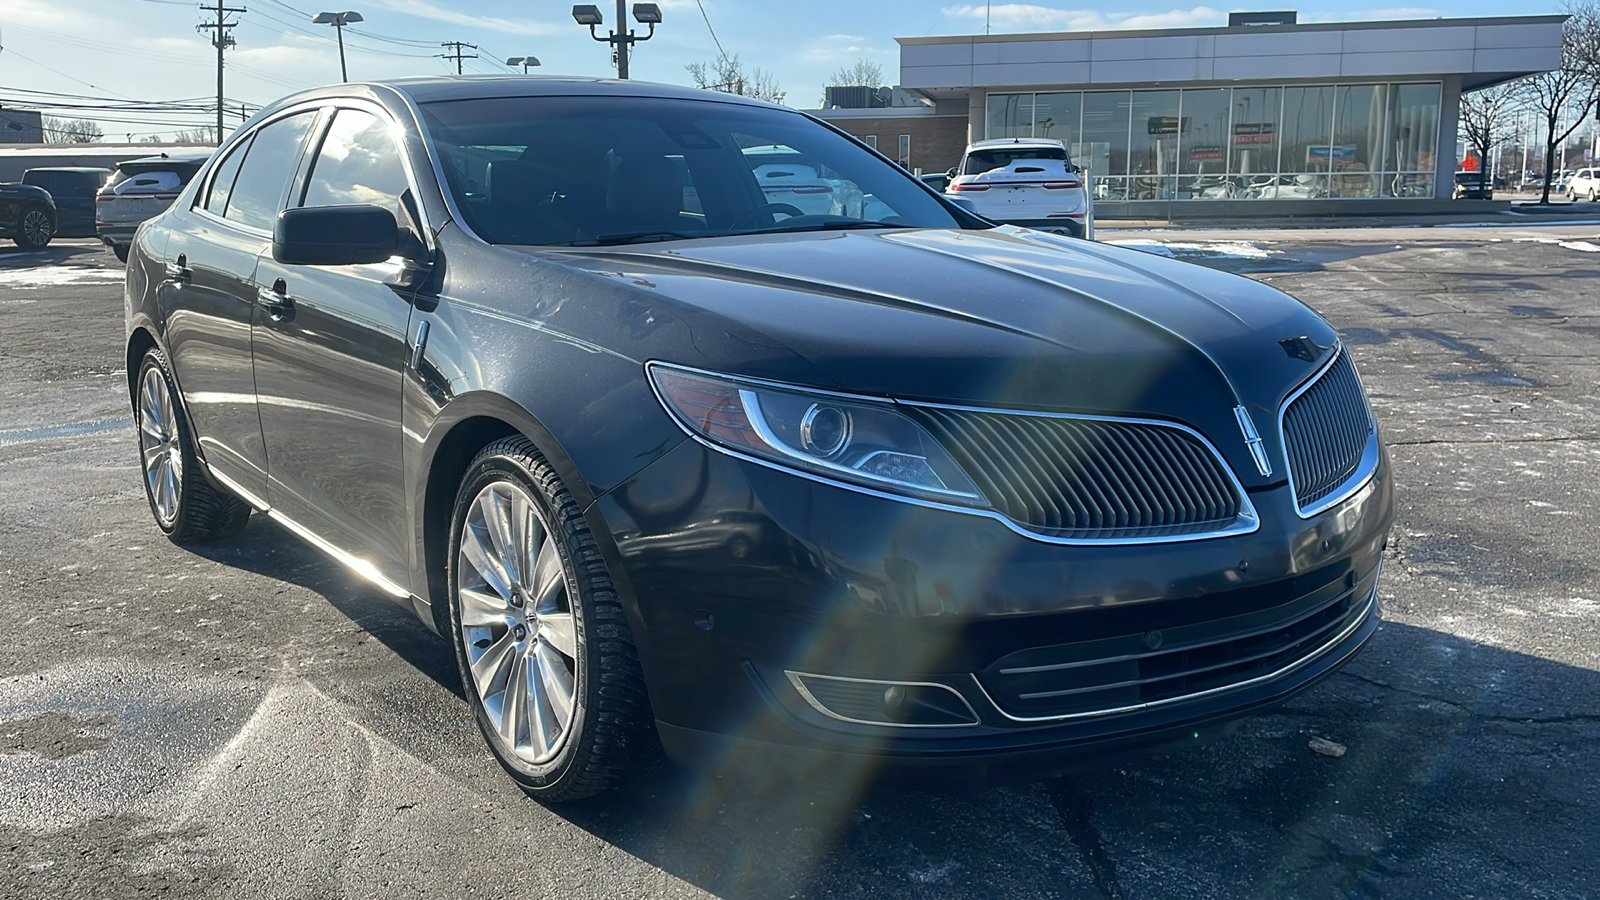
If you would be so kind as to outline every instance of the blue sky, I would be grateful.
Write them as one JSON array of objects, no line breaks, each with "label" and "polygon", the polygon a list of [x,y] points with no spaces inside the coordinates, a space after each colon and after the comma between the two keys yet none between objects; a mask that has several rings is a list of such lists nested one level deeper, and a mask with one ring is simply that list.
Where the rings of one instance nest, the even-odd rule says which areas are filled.
[{"label": "blue sky", "polygon": [[[571,3],[522,0],[338,0],[339,6],[324,7],[321,0],[228,0],[229,5],[248,7],[233,33],[238,46],[229,53],[228,97],[261,104],[298,89],[338,80],[338,60],[331,27],[310,25],[310,13],[357,9],[367,20],[345,31],[351,79],[451,72],[454,65],[435,57],[443,40],[478,43],[482,59],[467,62],[469,72],[507,72],[499,62],[510,56],[534,55],[543,60],[545,73],[604,75],[611,71],[606,45],[595,43],[570,18]],[[986,4],[887,0],[663,0],[664,22],[653,41],[639,45],[631,61],[634,78],[683,83],[686,64],[716,57],[718,46],[775,75],[792,106],[815,107],[829,73],[862,57],[882,65],[888,83],[897,80],[897,37],[982,33]],[[203,15],[190,0],[2,0],[0,12],[0,101],[17,98],[16,89],[154,100],[215,96],[214,49],[194,28]],[[1229,6],[1117,5],[1110,11],[1042,0],[1030,3],[996,3],[988,10],[994,33],[1225,25]],[[1506,4],[1458,0],[1436,7],[1266,3],[1251,8],[1299,7],[1300,22],[1505,15]],[[104,123],[107,138],[169,132],[177,118],[169,115],[144,122]],[[1533,2],[1516,14],[1556,12],[1556,2]],[[615,4],[600,2],[610,26]]]}]

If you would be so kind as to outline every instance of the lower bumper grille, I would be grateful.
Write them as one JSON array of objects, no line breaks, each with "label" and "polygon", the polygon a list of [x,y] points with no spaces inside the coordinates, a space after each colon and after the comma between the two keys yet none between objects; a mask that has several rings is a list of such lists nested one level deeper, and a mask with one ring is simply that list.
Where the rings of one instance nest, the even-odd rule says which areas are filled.
[{"label": "lower bumper grille", "polygon": [[1276,609],[1211,623],[1086,642],[1029,649],[1008,655],[976,676],[985,691],[1006,716],[1020,720],[1066,719],[1136,709],[1230,688],[1284,671],[1347,637],[1365,620],[1376,601],[1375,582],[1362,582],[1364,589],[1350,588],[1330,599],[1325,595],[1300,600]]}]

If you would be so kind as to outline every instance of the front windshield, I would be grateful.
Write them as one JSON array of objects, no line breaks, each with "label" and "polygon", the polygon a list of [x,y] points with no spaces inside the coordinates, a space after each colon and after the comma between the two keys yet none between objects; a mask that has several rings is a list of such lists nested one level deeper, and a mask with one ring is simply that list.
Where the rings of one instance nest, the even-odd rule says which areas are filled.
[{"label": "front windshield", "polygon": [[579,246],[767,232],[862,228],[961,227],[954,213],[904,171],[818,123],[790,111],[709,101],[591,96],[502,98],[445,101],[424,105],[424,116],[456,203],[472,230],[489,243]]},{"label": "front windshield", "polygon": [[1029,147],[1025,148],[1012,148],[973,150],[967,155],[961,174],[966,175],[976,175],[995,170],[1005,168],[1016,162],[1036,160],[1044,160],[1068,162],[1068,156],[1064,149],[1059,147]]}]

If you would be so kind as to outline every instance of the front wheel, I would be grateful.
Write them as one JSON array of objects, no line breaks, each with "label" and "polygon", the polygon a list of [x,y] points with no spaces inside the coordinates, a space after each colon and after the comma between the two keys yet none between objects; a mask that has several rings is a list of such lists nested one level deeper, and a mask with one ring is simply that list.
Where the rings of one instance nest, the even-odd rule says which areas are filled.
[{"label": "front wheel", "polygon": [[221,492],[207,480],[195,453],[184,413],[164,354],[156,348],[146,352],[139,371],[135,401],[143,482],[148,502],[158,527],[174,541],[209,542],[236,533],[246,525],[252,508],[240,499]]},{"label": "front wheel", "polygon": [[33,206],[24,210],[17,223],[14,242],[25,251],[39,250],[45,247],[54,235],[55,223],[48,210],[38,206]]},{"label": "front wheel", "polygon": [[651,718],[631,632],[608,571],[578,505],[538,450],[524,438],[508,438],[489,445],[475,457],[457,494],[452,521],[449,566],[451,632],[463,684],[481,731],[499,763],[532,797],[547,802],[577,800],[616,787],[650,744]]}]

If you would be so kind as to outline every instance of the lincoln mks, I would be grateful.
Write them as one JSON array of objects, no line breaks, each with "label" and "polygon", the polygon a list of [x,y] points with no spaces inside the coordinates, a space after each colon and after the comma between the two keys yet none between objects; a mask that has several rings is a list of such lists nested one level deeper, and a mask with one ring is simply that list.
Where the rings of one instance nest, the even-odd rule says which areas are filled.
[{"label": "lincoln mks", "polygon": [[[553,802],[612,788],[658,745],[684,764],[795,765],[798,759],[1007,777],[1207,736],[1310,687],[1348,661],[1378,627],[1377,572],[1392,517],[1392,485],[1376,424],[1350,354],[1324,319],[1268,285],[1139,252],[986,221],[846,134],[792,110],[720,94],[617,81],[499,77],[410,79],[309,90],[270,105],[226,141],[167,210],[137,229],[127,268],[127,368],[149,504],[159,528],[180,543],[221,540],[261,513],[411,610],[452,645],[466,697],[495,759],[532,795]],[[819,207],[785,200],[761,180],[773,154],[792,154],[857,203]]]}]

